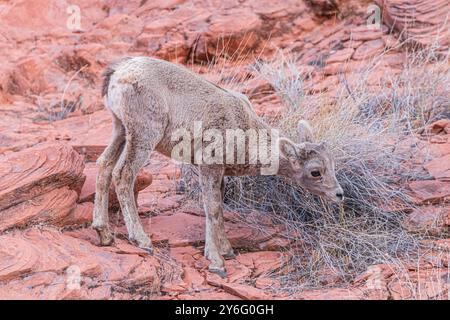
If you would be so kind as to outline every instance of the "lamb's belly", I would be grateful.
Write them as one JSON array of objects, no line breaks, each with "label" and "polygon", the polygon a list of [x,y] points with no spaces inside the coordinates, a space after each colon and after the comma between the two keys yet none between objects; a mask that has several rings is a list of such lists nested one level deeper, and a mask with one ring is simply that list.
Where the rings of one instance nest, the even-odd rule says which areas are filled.
[{"label": "lamb's belly", "polygon": [[237,164],[233,165],[225,165],[225,175],[228,176],[255,176],[260,175],[260,173],[259,166],[255,165],[242,165]]}]

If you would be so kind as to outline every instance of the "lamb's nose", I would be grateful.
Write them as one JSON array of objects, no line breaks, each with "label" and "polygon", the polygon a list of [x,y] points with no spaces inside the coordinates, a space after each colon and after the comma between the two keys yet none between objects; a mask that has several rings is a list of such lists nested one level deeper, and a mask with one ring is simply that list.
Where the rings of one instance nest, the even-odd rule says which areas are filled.
[{"label": "lamb's nose", "polygon": [[343,200],[344,198],[344,194],[342,192],[338,192],[337,194],[336,192],[336,196],[339,200]]}]

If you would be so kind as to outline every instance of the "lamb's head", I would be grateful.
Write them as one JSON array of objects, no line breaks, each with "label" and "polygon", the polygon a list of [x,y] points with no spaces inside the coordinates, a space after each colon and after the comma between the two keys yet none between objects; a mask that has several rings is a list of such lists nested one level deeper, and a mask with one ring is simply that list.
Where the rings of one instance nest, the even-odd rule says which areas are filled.
[{"label": "lamb's head", "polygon": [[333,157],[326,144],[327,143],[314,143],[311,129],[307,122],[301,120],[298,124],[298,130],[301,143],[297,144],[286,138],[280,138],[279,143],[280,153],[287,161],[289,168],[284,169],[284,175],[291,180],[312,193],[323,197],[334,202],[341,202],[344,198],[343,191],[335,175],[335,162]]}]

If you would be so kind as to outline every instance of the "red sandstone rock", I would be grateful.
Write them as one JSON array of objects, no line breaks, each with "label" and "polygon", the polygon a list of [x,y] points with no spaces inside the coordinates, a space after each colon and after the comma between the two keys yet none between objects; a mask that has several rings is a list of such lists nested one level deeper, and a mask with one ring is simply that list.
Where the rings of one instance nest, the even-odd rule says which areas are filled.
[{"label": "red sandstone rock", "polygon": [[58,132],[62,135],[67,135],[69,142],[77,152],[85,156],[86,160],[95,162],[109,142],[112,131],[111,117],[108,111],[104,110],[93,113],[93,115],[87,115],[68,118],[57,122],[53,125]]},{"label": "red sandstone rock", "polygon": [[354,52],[354,49],[352,48],[346,48],[332,53],[327,59],[327,64],[337,62],[344,62],[350,59]]},{"label": "red sandstone rock", "polygon": [[205,282],[206,282],[202,274],[194,268],[190,267],[184,267],[183,279],[186,283],[188,287],[190,287],[195,290],[199,290],[203,288],[205,288]]},{"label": "red sandstone rock", "polygon": [[144,227],[146,231],[152,234],[152,240],[159,241],[168,240],[171,247],[185,246],[194,244],[198,244],[204,241],[204,220],[203,218],[183,213],[177,213],[170,216],[158,216],[144,221]]},{"label": "red sandstone rock", "polygon": [[208,284],[213,285],[211,286],[222,288],[226,292],[230,294],[234,295],[242,299],[249,300],[254,300],[269,299],[271,296],[262,290],[252,286],[244,284],[232,282],[228,282],[228,280],[223,279],[219,276],[215,274],[208,274],[207,280]]},{"label": "red sandstone rock", "polygon": [[371,266],[363,273],[354,279],[353,284],[359,284],[364,282],[367,287],[374,289],[381,286],[386,286],[386,280],[390,277],[395,273],[394,267],[388,265],[380,264]]},{"label": "red sandstone rock", "polygon": [[[190,214],[181,212],[170,215],[163,215],[150,218],[143,220],[144,227],[148,233],[152,235],[152,240],[160,242],[168,241],[170,247],[176,247],[194,245],[199,245],[204,243],[204,217],[197,216]],[[226,222],[225,225],[228,237],[234,248],[238,249],[259,250],[259,244],[275,237],[277,231],[268,227],[262,232],[252,228],[244,226],[239,223]]]},{"label": "red sandstone rock", "polygon": [[378,40],[373,40],[365,42],[360,46],[356,49],[352,57],[352,58],[356,60],[360,60],[369,59],[381,53],[383,50],[385,46],[383,39],[376,39]]},{"label": "red sandstone rock", "polygon": [[[195,46],[194,56],[198,59],[207,61],[223,54],[231,55],[242,50],[242,54],[245,54],[252,50],[256,49],[263,41],[261,33],[262,22],[258,15],[248,11],[239,11],[225,15],[216,14],[212,16],[207,32],[199,38]],[[242,46],[243,42],[247,45]]]},{"label": "red sandstone rock", "polygon": [[159,195],[147,190],[143,190],[139,195],[138,202],[139,212],[158,212],[159,215],[165,214],[169,214],[173,213],[178,209],[179,209],[185,199],[185,196],[181,194],[179,195],[170,195],[163,198]]},{"label": "red sandstone rock", "polygon": [[15,232],[11,234],[0,236],[0,294],[1,298],[26,299],[46,299],[77,298],[92,299],[131,298],[139,295],[139,291],[144,292],[159,291],[157,270],[161,265],[151,256],[142,257],[130,254],[120,254],[108,252],[85,241],[70,237],[53,230],[43,230],[31,229],[24,232]]},{"label": "red sandstone rock", "polygon": [[436,179],[446,180],[450,180],[450,154],[439,158],[436,158],[429,162],[424,165],[424,167],[430,174],[432,176]]},{"label": "red sandstone rock", "polygon": [[52,91],[57,89],[49,83],[45,76],[45,75],[49,76],[49,71],[46,67],[51,62],[47,61],[38,61],[44,59],[41,57],[25,57],[17,62],[13,69],[6,74],[2,85],[6,90],[7,93],[24,95],[31,94],[36,94],[38,95],[46,91]]},{"label": "red sandstone rock", "polygon": [[238,255],[236,259],[241,263],[252,270],[252,275],[256,277],[274,272],[281,268],[283,264],[283,256],[280,252],[268,251],[262,251],[258,252],[246,253]]},{"label": "red sandstone rock", "polygon": [[447,293],[448,285],[440,279],[447,277],[448,273],[445,269],[425,269],[419,274],[414,273],[414,271],[407,272],[399,278],[396,278],[387,285],[393,300],[428,300],[433,299],[440,300],[444,300],[448,299]]},{"label": "red sandstone rock", "polygon": [[248,285],[233,283],[224,283],[220,286],[224,289],[224,291],[239,297],[246,300],[263,300],[268,299],[271,297],[267,293],[260,289]]},{"label": "red sandstone rock", "polygon": [[[73,299],[128,299],[132,298],[185,299],[228,299],[268,297],[262,289],[279,284],[269,275],[283,266],[284,256],[278,252],[289,246],[289,241],[277,236],[277,230],[264,223],[267,234],[258,232],[242,224],[239,219],[226,213],[227,231],[238,255],[236,259],[226,261],[228,279],[215,279],[207,271],[208,261],[203,257],[204,218],[185,213],[180,208],[182,195],[174,195],[176,180],[181,172],[171,163],[163,167],[152,158],[147,168],[153,175],[154,183],[143,191],[139,201],[141,211],[157,216],[143,220],[157,246],[169,247],[158,262],[125,240],[127,235],[121,222],[114,228],[118,236],[114,247],[97,247],[98,239],[94,229],[82,228],[62,233],[36,230],[33,225],[52,224],[63,227],[90,223],[92,216],[93,202],[76,203],[83,178],[82,158],[71,152],[62,152],[62,160],[52,161],[55,152],[45,151],[34,162],[21,154],[42,141],[62,141],[70,145],[88,161],[96,161],[111,137],[111,119],[99,94],[101,71],[106,64],[126,55],[143,55],[156,56],[190,66],[194,62],[210,63],[214,57],[217,67],[198,67],[217,83],[242,78],[243,93],[248,94],[258,114],[278,116],[284,107],[269,85],[246,70],[255,59],[271,58],[277,47],[295,55],[304,76],[313,78],[314,86],[307,91],[333,94],[344,73],[352,89],[360,78],[360,73],[375,56],[379,63],[370,76],[370,83],[375,84],[384,75],[399,69],[405,60],[404,49],[398,48],[400,34],[412,40],[413,44],[426,45],[437,39],[444,49],[448,48],[448,28],[442,28],[446,2],[429,0],[378,0],[384,3],[383,20],[396,30],[387,36],[385,26],[380,30],[368,30],[366,26],[366,4],[355,1],[282,1],[260,0],[212,2],[204,1],[109,1],[104,7],[82,0],[77,2],[82,12],[81,33],[67,28],[67,6],[53,0],[21,1],[12,0],[3,4],[0,14],[0,50],[5,58],[0,68],[0,154],[14,159],[5,167],[0,158],[0,203],[5,196],[15,204],[0,208],[0,230],[18,227],[31,229],[0,235],[0,298]],[[278,298],[328,299],[443,298],[447,293],[438,270],[447,271],[449,258],[442,253],[449,248],[444,245],[422,264],[437,274],[416,270],[400,281],[383,278],[383,289],[367,289],[366,285],[375,282],[373,268],[359,287],[304,291],[298,296],[278,294]],[[450,152],[448,120],[439,120],[427,133],[432,135],[414,162],[420,166],[426,158],[425,168],[437,179],[447,179],[446,157]],[[410,185],[417,203],[446,201],[450,196],[447,181],[414,181]],[[70,113],[66,119],[49,122],[41,108],[58,106],[69,80],[83,65],[88,65],[70,83],[64,97],[68,102],[83,97],[80,109]],[[414,223],[428,225],[435,215],[435,209],[424,207],[408,215]],[[82,281],[80,289],[68,289],[67,282],[73,263],[80,267]],[[84,189],[92,199],[95,174],[89,174]],[[177,275],[173,282],[164,281],[179,273],[181,267],[184,271],[183,282]],[[17,172],[16,163],[24,167],[25,178]],[[391,52],[379,57],[385,45]],[[43,178],[47,173],[55,179],[47,181]],[[239,249],[258,251],[239,254]],[[6,168],[10,177],[2,180]],[[37,168],[42,162],[45,168]]]},{"label": "red sandstone rock", "polygon": [[351,33],[351,38],[355,41],[366,41],[378,39],[382,38],[383,33],[387,31],[387,29],[384,25],[382,29],[372,29],[370,28],[366,25],[362,25],[355,28],[352,28]]},{"label": "red sandstone rock", "polygon": [[410,213],[405,221],[405,225],[408,230],[415,232],[422,232],[429,233],[434,235],[438,235],[448,230],[447,220],[450,215],[450,208],[429,206],[426,207],[420,207],[415,209]]},{"label": "red sandstone rock", "polygon": [[305,2],[309,5],[314,12],[316,14],[319,16],[323,16],[327,17],[336,15],[339,11],[339,8],[338,1],[334,0],[306,0]]},{"label": "red sandstone rock", "polygon": [[450,199],[450,182],[443,181],[429,180],[423,181],[415,181],[410,183],[409,186],[413,192],[413,196],[416,202],[423,203],[433,203]]},{"label": "red sandstone rock", "polygon": [[223,291],[224,290],[215,290],[213,291],[201,291],[197,293],[185,294],[181,294],[177,296],[178,299],[185,300],[241,300],[240,298],[236,296]]},{"label": "red sandstone rock", "polygon": [[445,53],[450,43],[450,33],[446,16],[448,13],[448,1],[444,0],[375,0],[382,7],[383,13],[383,21],[398,31],[402,39],[419,46],[429,46],[437,43],[441,46],[437,47],[437,52]]},{"label": "red sandstone rock", "polygon": [[425,131],[428,133],[435,134],[450,134],[450,120],[448,119],[442,119],[435,122],[428,126],[427,127]]},{"label": "red sandstone rock", "polygon": [[[7,208],[7,209],[0,211],[0,231],[15,227],[22,228],[29,225],[46,223],[44,224],[63,225],[67,222],[73,222],[69,216],[73,213],[76,207],[76,202],[78,197],[76,192],[65,187],[63,188],[55,189],[49,192],[37,196],[33,198]],[[77,215],[81,214],[78,210],[76,214]]]},{"label": "red sandstone rock", "polygon": [[[95,184],[98,171],[98,167],[96,165],[90,164],[85,167],[84,173],[86,177],[86,180],[80,193],[79,202],[93,202],[95,197]],[[141,170],[136,179],[134,190],[135,194],[136,200],[139,192],[147,187],[152,183],[152,175],[144,170]],[[109,208],[113,210],[118,210],[119,206],[118,200],[115,191],[113,182],[110,187],[109,196]]]},{"label": "red sandstone rock", "polygon": [[360,300],[364,298],[363,290],[355,289],[333,288],[330,289],[316,290],[311,290],[303,292],[295,296],[296,299],[305,300]]},{"label": "red sandstone rock", "polygon": [[47,143],[15,153],[0,158],[0,210],[4,210],[12,206],[19,204],[56,189],[66,187],[79,193],[84,180],[83,169],[84,168],[83,157],[78,154],[69,146],[65,144],[51,144]]},{"label": "red sandstone rock", "polygon": [[225,266],[227,273],[227,282],[231,283],[235,282],[239,283],[243,282],[248,279],[253,277],[251,269],[244,265],[239,262],[238,259],[234,259],[230,260],[226,260],[225,262]]},{"label": "red sandstone rock", "polygon": [[66,217],[63,223],[64,226],[76,225],[89,224],[92,222],[93,216],[93,210],[94,204],[91,202],[84,202],[86,203],[77,204],[74,210],[70,213],[68,217]]}]

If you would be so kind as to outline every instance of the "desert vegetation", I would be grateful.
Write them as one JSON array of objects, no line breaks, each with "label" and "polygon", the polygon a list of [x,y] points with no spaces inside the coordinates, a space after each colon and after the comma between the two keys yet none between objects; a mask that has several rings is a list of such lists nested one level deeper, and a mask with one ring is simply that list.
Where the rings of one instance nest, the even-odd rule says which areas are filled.
[{"label": "desert vegetation", "polygon": [[[70,3],[53,0],[20,1],[3,0],[0,12],[2,62],[0,76],[0,299],[394,299],[449,299],[450,223],[450,79],[448,5],[444,0],[350,0],[140,1],[78,1]],[[317,141],[325,141],[335,155],[338,178],[346,192],[343,205],[332,204],[279,177],[230,177],[226,178],[224,225],[237,257],[225,261],[227,275],[224,279],[208,271],[209,263],[204,257],[205,237],[204,217],[196,170],[153,152],[136,179],[134,189],[142,226],[154,244],[153,256],[131,244],[114,187],[108,190],[108,208],[115,244],[101,247],[92,224],[98,158],[111,139],[112,121],[101,97],[102,73],[108,65],[127,56],[151,56],[187,67],[217,85],[247,95],[256,113],[296,142],[296,122],[302,118],[311,124]]]},{"label": "desert vegetation", "polygon": [[[268,176],[226,178],[225,203],[228,209],[240,213],[241,222],[258,229],[263,228],[258,219],[248,219],[247,214],[256,211],[270,217],[273,222],[282,226],[283,236],[292,241],[287,250],[289,258],[284,267],[271,275],[283,283],[282,289],[294,293],[306,288],[321,288],[331,285],[353,283],[357,277],[373,265],[386,265],[399,278],[409,266],[417,263],[431,248],[428,241],[447,237],[449,233],[433,234],[426,231],[418,233],[408,231],[404,224],[406,217],[416,206],[406,187],[408,181],[426,179],[426,174],[418,168],[410,165],[418,150],[414,145],[405,145],[404,141],[411,135],[424,133],[432,122],[447,117],[450,90],[449,52],[444,56],[436,57],[434,48],[408,51],[406,62],[398,73],[380,81],[380,87],[375,88],[368,85],[367,79],[380,57],[375,57],[360,72],[358,79],[350,85],[344,77],[336,88],[334,96],[310,93],[311,78],[296,66],[296,56],[279,51],[272,58],[264,60],[258,59],[248,67],[253,76],[261,78],[270,84],[271,89],[282,101],[284,110],[278,117],[266,117],[266,121],[296,141],[296,123],[303,118],[311,124],[317,141],[325,141],[331,148],[337,160],[337,176],[345,192],[345,201],[343,205],[332,204],[310,194],[294,184],[280,177]],[[200,198],[196,169],[191,167],[184,167],[182,184],[187,190],[191,197]],[[230,78],[223,85],[242,90],[238,79]],[[420,292],[415,292],[416,298],[420,298]],[[217,67],[212,64],[209,69]]]}]

